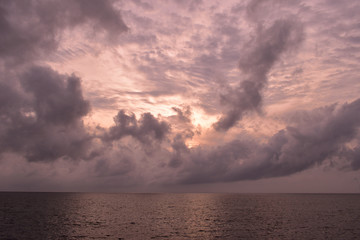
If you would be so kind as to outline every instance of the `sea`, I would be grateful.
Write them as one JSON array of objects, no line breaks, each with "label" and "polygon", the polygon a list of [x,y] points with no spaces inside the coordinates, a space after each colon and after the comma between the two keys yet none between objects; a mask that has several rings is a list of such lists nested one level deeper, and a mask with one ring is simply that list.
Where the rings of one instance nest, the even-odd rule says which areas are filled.
[{"label": "sea", "polygon": [[113,239],[117,240],[132,239],[280,239],[360,239],[360,194],[259,194],[167,193],[144,194],[136,193],[36,193],[0,192],[0,240],[31,239]]}]

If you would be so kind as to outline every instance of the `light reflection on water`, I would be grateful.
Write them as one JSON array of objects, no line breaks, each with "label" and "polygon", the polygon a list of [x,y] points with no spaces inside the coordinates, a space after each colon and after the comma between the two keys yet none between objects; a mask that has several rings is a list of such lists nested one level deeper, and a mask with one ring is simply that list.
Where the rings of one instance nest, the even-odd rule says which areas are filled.
[{"label": "light reflection on water", "polygon": [[0,193],[0,239],[265,239],[354,239],[360,236],[360,195],[296,194],[102,194],[80,193]]}]

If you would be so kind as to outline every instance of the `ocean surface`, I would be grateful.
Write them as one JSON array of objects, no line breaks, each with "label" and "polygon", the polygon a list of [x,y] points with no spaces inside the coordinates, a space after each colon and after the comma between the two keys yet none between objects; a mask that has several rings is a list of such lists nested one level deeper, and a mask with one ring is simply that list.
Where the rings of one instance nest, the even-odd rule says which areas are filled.
[{"label": "ocean surface", "polygon": [[0,239],[131,239],[360,239],[360,194],[161,194],[117,194],[79,193],[11,193],[1,192],[0,197]]}]

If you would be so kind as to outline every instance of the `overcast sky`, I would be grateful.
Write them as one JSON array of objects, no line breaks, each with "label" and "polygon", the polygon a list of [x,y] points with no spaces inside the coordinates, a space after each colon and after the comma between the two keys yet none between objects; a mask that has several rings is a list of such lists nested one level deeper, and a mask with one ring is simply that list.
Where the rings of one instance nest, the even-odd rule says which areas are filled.
[{"label": "overcast sky", "polygon": [[292,1],[286,0],[260,0],[256,1],[212,0],[107,1],[93,0],[0,0],[0,191],[40,191],[205,192],[360,192],[360,14],[360,2],[356,0],[337,1],[333,0]]}]

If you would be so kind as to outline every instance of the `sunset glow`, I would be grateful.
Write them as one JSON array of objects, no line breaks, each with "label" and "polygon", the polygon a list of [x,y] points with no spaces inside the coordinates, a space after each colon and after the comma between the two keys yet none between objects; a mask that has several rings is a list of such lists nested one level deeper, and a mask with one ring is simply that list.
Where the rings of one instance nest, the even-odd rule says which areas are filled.
[{"label": "sunset glow", "polygon": [[[360,4],[356,1],[265,1],[216,1],[187,0],[181,1],[103,1],[57,0],[21,1],[16,0],[0,2],[0,185],[0,190],[74,191],[166,191],[171,185],[174,192],[188,186],[190,190],[224,191],[215,184],[225,184],[231,191],[240,192],[253,188],[254,192],[270,191],[281,192],[314,191],[357,192],[360,164],[360,80],[360,41],[359,16]],[[271,180],[280,182],[269,188]],[[313,185],[314,179],[308,176],[315,176],[318,185]],[[298,181],[303,183],[302,188],[296,188]]]}]

